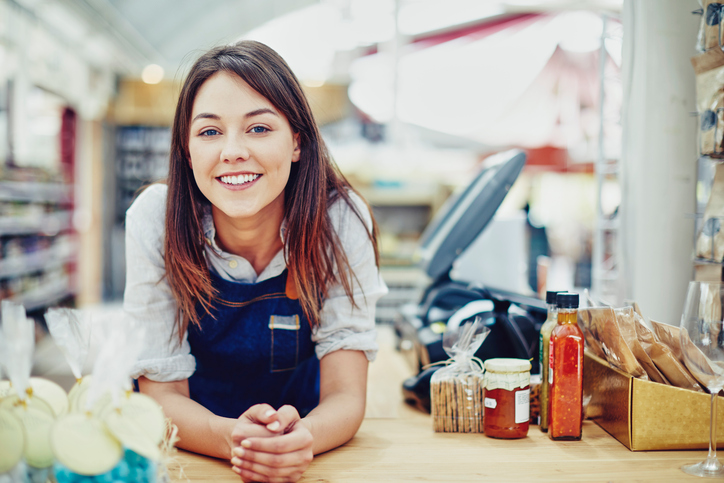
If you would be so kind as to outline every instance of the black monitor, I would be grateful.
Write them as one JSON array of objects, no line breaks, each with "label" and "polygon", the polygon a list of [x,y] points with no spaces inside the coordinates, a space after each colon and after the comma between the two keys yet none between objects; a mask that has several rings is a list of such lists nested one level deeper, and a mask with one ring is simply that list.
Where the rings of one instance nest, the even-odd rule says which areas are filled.
[{"label": "black monitor", "polygon": [[427,275],[435,281],[448,276],[454,261],[479,235],[490,221],[520,173],[526,161],[526,154],[520,150],[510,150],[493,155],[486,159],[484,168],[461,194],[451,196],[441,208],[423,233],[416,256]]}]

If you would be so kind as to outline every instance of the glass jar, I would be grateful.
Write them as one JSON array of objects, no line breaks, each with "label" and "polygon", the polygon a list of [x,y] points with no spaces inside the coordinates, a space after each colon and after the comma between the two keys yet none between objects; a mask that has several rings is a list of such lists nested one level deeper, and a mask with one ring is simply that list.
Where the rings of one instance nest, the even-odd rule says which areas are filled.
[{"label": "glass jar", "polygon": [[524,359],[496,358],[485,361],[484,425],[484,433],[490,437],[506,439],[513,439],[526,437],[529,429],[530,405],[530,375],[531,365],[529,361]]}]

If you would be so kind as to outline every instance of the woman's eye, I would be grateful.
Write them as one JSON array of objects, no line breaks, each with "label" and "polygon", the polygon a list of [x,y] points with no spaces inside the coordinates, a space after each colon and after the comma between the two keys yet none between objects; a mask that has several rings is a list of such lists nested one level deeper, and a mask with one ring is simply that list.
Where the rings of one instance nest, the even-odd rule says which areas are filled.
[{"label": "woman's eye", "polygon": [[254,126],[251,130],[252,133],[264,133],[269,131],[269,129],[263,126]]},{"label": "woman's eye", "polygon": [[200,133],[201,136],[214,136],[219,134],[219,132],[217,130],[213,129],[209,129]]}]

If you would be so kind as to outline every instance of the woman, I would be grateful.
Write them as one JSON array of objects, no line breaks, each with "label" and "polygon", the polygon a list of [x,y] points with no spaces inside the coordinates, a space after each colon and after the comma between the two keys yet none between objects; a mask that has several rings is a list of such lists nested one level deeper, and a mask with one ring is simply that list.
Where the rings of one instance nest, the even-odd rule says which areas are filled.
[{"label": "woman", "polygon": [[170,167],[167,185],[155,184],[144,191],[126,213],[127,283],[123,308],[147,327],[146,342],[134,373],[141,391],[156,399],[179,428],[179,447],[220,458],[231,458],[233,469],[246,481],[297,481],[315,455],[343,444],[355,434],[364,415],[368,361],[375,356],[374,306],[387,289],[379,276],[375,225],[368,206],[353,190],[330,159],[300,85],[288,66],[274,51],[259,42],[245,41],[206,52],[193,66],[180,93],[172,131]]}]

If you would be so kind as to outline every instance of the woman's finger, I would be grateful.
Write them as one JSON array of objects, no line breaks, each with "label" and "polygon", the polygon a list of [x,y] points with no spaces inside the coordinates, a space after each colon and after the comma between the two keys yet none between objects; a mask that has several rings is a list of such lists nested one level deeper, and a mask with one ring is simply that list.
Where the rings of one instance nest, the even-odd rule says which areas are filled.
[{"label": "woman's finger", "polygon": [[246,469],[235,466],[232,466],[232,471],[239,475],[244,483],[263,482],[267,482],[268,478],[264,475],[258,474]]},{"label": "woman's finger", "polygon": [[244,439],[241,443],[242,448],[262,452],[280,454],[301,450],[307,448],[312,451],[313,437],[307,428],[302,424],[296,424],[289,433],[270,438],[266,438],[252,437]]},{"label": "woman's finger", "polygon": [[267,425],[267,428],[272,431],[281,431],[285,433],[290,431],[295,423],[300,420],[299,414],[295,407],[288,405],[281,406],[277,412],[276,420],[280,423],[277,425],[273,423]]},{"label": "woman's finger", "polygon": [[242,463],[244,462],[255,463],[270,467],[290,467],[307,466],[311,463],[313,456],[311,449],[307,449],[295,451],[283,454],[260,452],[242,448],[234,448],[231,462],[233,465],[245,467]]},{"label": "woman's finger", "polygon": [[244,483],[260,482],[269,483],[280,483],[295,482],[301,479],[302,473],[301,471],[289,474],[288,476],[278,477],[272,477],[254,472],[243,468],[233,467],[232,470],[239,475]]},{"label": "woman's finger", "polygon": [[239,418],[245,417],[251,421],[263,424],[268,424],[276,420],[275,416],[277,412],[273,407],[268,404],[256,404],[243,413]]},{"label": "woman's finger", "polygon": [[263,475],[267,478],[287,478],[291,475],[302,472],[307,466],[289,466],[285,465],[281,466],[269,466],[255,462],[246,460],[242,460],[238,458],[232,458],[233,467],[242,470],[247,470],[258,475]]}]

